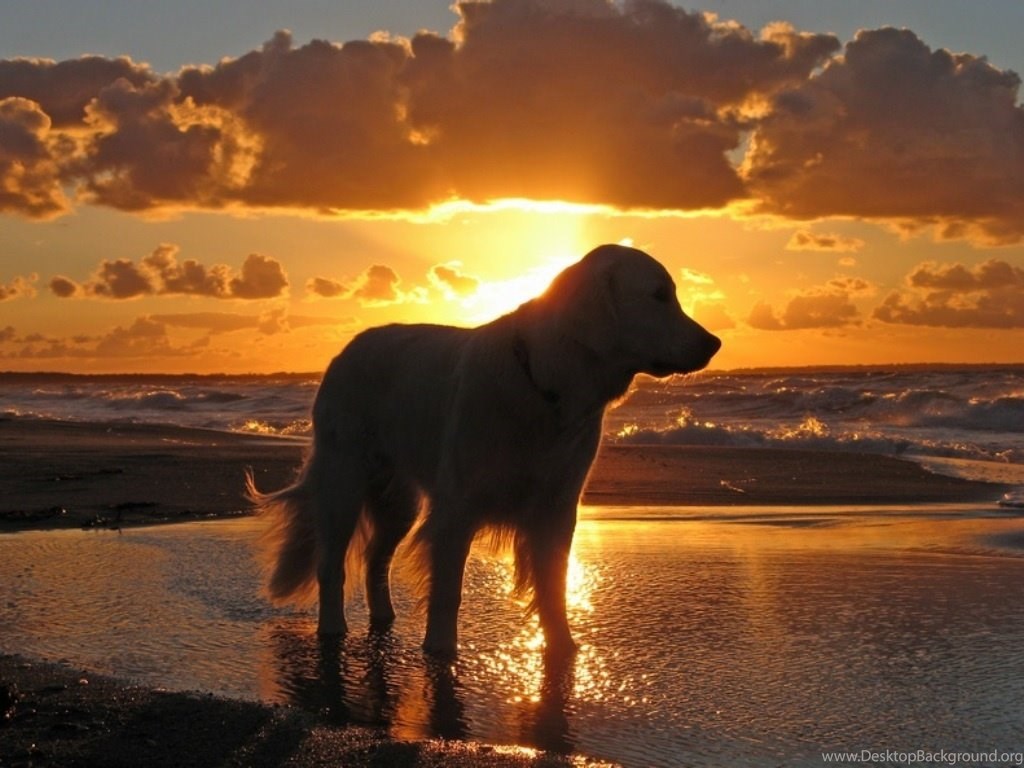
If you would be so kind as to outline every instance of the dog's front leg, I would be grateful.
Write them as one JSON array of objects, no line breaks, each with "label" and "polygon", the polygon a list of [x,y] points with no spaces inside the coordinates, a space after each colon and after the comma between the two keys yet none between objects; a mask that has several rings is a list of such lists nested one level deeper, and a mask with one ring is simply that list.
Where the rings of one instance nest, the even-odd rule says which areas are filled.
[{"label": "dog's front leg", "polygon": [[465,566],[474,532],[461,525],[449,524],[435,528],[431,531],[430,552],[430,578],[426,632],[423,647],[426,652],[445,655],[454,655],[457,650],[457,628],[458,614],[461,602]]},{"label": "dog's front leg", "polygon": [[556,656],[567,656],[573,654],[577,647],[571,635],[566,610],[566,597],[568,564],[575,524],[575,507],[570,514],[563,515],[559,525],[548,530],[529,533],[529,542],[535,603],[541,627],[544,633],[547,653]]}]

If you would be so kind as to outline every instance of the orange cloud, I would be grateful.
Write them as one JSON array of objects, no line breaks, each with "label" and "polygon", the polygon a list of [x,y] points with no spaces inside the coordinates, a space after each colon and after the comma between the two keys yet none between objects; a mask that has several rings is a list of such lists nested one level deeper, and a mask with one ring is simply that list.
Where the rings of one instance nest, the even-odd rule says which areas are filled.
[{"label": "orange cloud", "polygon": [[257,330],[266,335],[289,331],[293,328],[318,325],[335,326],[340,324],[338,319],[333,317],[317,317],[290,315],[281,308],[258,315],[251,315],[223,312],[209,312],[154,314],[149,316],[151,320],[168,326],[203,330],[212,335],[247,330]]},{"label": "orange cloud", "polygon": [[753,307],[747,319],[747,324],[756,329],[773,331],[784,330],[831,329],[860,324],[860,312],[852,301],[853,297],[872,295],[876,289],[874,285],[860,278],[838,277],[821,286],[817,286],[792,297],[779,315],[769,303],[760,302]]},{"label": "orange cloud", "polygon": [[372,265],[356,278],[349,282],[338,281],[330,278],[316,277],[308,281],[306,285],[307,292],[324,298],[355,298],[362,306],[377,307],[410,302],[423,302],[426,298],[424,289],[420,287],[408,289],[403,288],[401,278],[391,267],[384,265]]},{"label": "orange cloud", "polygon": [[791,237],[786,246],[786,250],[807,251],[838,252],[843,253],[859,251],[864,245],[864,241],[858,238],[844,236],[835,234],[818,234],[805,230],[797,230]]},{"label": "orange cloud", "polygon": [[475,294],[480,285],[480,279],[462,273],[458,264],[439,264],[432,266],[428,274],[428,278],[433,285],[444,293],[447,298],[466,297]]},{"label": "orange cloud", "polygon": [[45,337],[40,335],[8,339],[22,345],[18,351],[2,355],[7,358],[40,359],[73,358],[149,358],[154,356],[169,357],[191,354],[189,349],[172,345],[165,325],[146,317],[138,317],[129,327],[118,326],[100,337],[77,336],[62,339]]},{"label": "orange cloud", "polygon": [[30,298],[36,295],[36,291],[33,283],[38,279],[37,275],[33,274],[28,277],[16,276],[8,284],[0,283],[0,302],[20,298]]},{"label": "orange cloud", "polygon": [[841,56],[830,61],[821,73],[774,96],[769,111],[755,129],[743,169],[752,194],[764,210],[801,219],[839,215],[886,219],[902,218],[937,224],[942,237],[976,236],[994,242],[1016,242],[1024,238],[1024,164],[1012,159],[1024,156],[1024,110],[1016,103],[1020,79],[1014,72],[996,69],[982,57],[931,49],[911,31],[887,28],[860,32]]},{"label": "orange cloud", "polygon": [[958,263],[942,265],[931,262],[920,264],[906,278],[907,290],[892,292],[874,312],[874,318],[890,323],[924,326],[1011,329],[1024,328],[1024,269],[997,259],[991,259],[971,268]]},{"label": "orange cloud", "polygon": [[186,295],[228,299],[265,299],[278,297],[284,293],[289,284],[282,265],[272,258],[258,254],[247,255],[238,274],[225,264],[207,267],[192,259],[177,261],[178,247],[172,244],[162,244],[138,262],[127,259],[103,260],[91,279],[81,285],[64,276],[56,276],[48,283],[53,294],[62,298],[79,296],[126,299],[147,295]]}]

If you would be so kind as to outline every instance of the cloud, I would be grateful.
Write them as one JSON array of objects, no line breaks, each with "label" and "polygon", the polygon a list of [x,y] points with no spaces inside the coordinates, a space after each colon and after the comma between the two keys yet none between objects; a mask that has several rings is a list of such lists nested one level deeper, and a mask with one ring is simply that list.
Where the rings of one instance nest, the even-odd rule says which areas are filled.
[{"label": "cloud", "polygon": [[455,4],[460,20],[451,39],[422,32],[411,40],[411,59],[403,74],[409,85],[408,125],[439,162],[455,194],[475,202],[504,196],[605,203],[624,208],[697,208],[718,206],[742,194],[742,183],[726,155],[740,144],[741,131],[734,112],[748,101],[802,80],[839,46],[831,35],[802,35],[783,25],[774,25],[759,39],[739,25],[723,23],[701,13],[691,13],[657,0],[640,0],[619,5],[599,0],[572,3],[501,0]]},{"label": "cloud", "polygon": [[16,276],[8,284],[0,283],[0,302],[20,298],[30,298],[36,296],[36,290],[34,286],[35,281],[38,280],[38,275],[33,274],[28,277]]},{"label": "cloud", "polygon": [[16,339],[16,329],[12,326],[8,325],[0,329],[0,343],[5,343],[13,341]]},{"label": "cloud", "polygon": [[422,302],[426,300],[426,291],[422,287],[404,288],[400,277],[394,269],[385,265],[372,265],[352,281],[344,282],[329,278],[315,277],[306,282],[306,289],[308,293],[325,298],[334,298],[357,299],[362,306],[377,307],[410,302]]},{"label": "cloud", "polygon": [[282,294],[288,285],[287,277],[280,263],[269,257],[258,254],[250,254],[246,258],[242,266],[240,275],[231,279],[229,283],[229,295],[234,298],[249,299],[258,299],[273,298]]},{"label": "cloud", "polygon": [[433,285],[444,293],[447,299],[463,298],[473,295],[478,289],[480,285],[480,279],[465,274],[460,270],[461,265],[457,263],[433,265],[428,274],[428,278]]},{"label": "cloud", "polygon": [[959,263],[940,265],[930,261],[919,265],[906,277],[907,290],[891,292],[873,314],[875,318],[888,323],[940,327],[1012,329],[1024,328],[1024,269],[997,259],[991,259],[970,268]]},{"label": "cloud", "polygon": [[288,331],[294,328],[319,325],[326,326],[346,325],[349,321],[331,317],[321,317],[290,315],[281,308],[257,315],[250,315],[222,312],[174,313],[149,315],[149,319],[167,326],[203,330],[212,335],[248,330],[258,330],[266,336]]},{"label": "cloud", "polygon": [[687,268],[681,268],[680,273],[683,282],[696,285],[714,285],[714,280],[710,275]]},{"label": "cloud", "polygon": [[[496,0],[455,4],[458,21],[451,37],[422,32],[407,40],[379,35],[341,45],[317,40],[297,47],[286,31],[243,56],[162,76],[126,58],[85,57],[70,61],[22,60],[0,61],[0,94],[20,98],[21,121],[39,141],[32,192],[6,202],[8,208],[32,216],[52,215],[66,208],[57,181],[77,188],[77,200],[134,211],[187,207],[285,207],[313,211],[384,211],[421,209],[456,198],[479,201],[511,196],[603,203],[624,207],[693,209],[720,205],[743,194],[742,182],[727,155],[740,145],[747,105],[807,79],[840,45],[834,36],[799,32],[784,24],[771,24],[758,36],[737,24],[677,8],[664,0],[633,0],[620,5],[600,0]],[[4,188],[9,188],[17,170],[4,167]]]},{"label": "cloud", "polygon": [[171,347],[165,325],[146,317],[139,317],[127,328],[117,327],[99,341],[93,351],[95,355],[103,357],[133,357],[157,355],[162,356],[181,352]]},{"label": "cloud", "polygon": [[156,314],[148,316],[152,321],[169,326],[193,329],[200,329],[213,334],[227,333],[258,328],[261,322],[259,316],[220,312],[199,312],[195,313],[178,313]]},{"label": "cloud", "polygon": [[392,304],[401,303],[411,298],[413,294],[407,294],[400,289],[401,280],[397,273],[389,267],[381,265],[373,265],[364,272],[356,282],[351,291],[351,296],[357,299],[365,306],[382,306]]},{"label": "cloud", "polygon": [[820,251],[846,253],[859,251],[865,244],[862,239],[835,234],[819,234],[804,230],[797,230],[791,237],[786,246],[786,250],[803,251]]},{"label": "cloud", "polygon": [[351,292],[350,285],[333,279],[321,277],[315,277],[306,282],[306,292],[324,298],[347,298]]},{"label": "cloud", "polygon": [[129,57],[110,58],[88,55],[76,59],[57,62],[48,59],[24,58],[0,61],[0,99],[16,96],[33,101],[49,116],[56,128],[81,127],[86,116],[86,107],[105,88],[121,80],[135,86],[141,86],[158,80],[146,65],[134,64]]},{"label": "cloud", "polygon": [[853,303],[853,298],[873,295],[877,288],[873,284],[860,278],[846,277],[837,277],[822,286],[816,286],[791,297],[781,314],[777,314],[770,304],[761,301],[753,307],[747,319],[747,324],[756,329],[773,331],[782,330],[831,329],[860,324],[860,312]]},{"label": "cloud", "polygon": [[68,211],[68,203],[61,187],[61,169],[51,129],[51,118],[33,101],[18,97],[0,98],[0,212],[14,212],[38,219],[50,218]]},{"label": "cloud", "polygon": [[52,293],[60,298],[79,297],[98,297],[120,300],[149,295],[185,295],[227,299],[268,299],[283,295],[289,284],[282,265],[272,258],[257,254],[248,254],[237,274],[228,266],[220,264],[208,267],[192,259],[178,260],[179,247],[172,244],[162,244],[138,262],[128,259],[102,260],[93,277],[81,285],[64,276],[56,276],[48,283]]},{"label": "cloud", "polygon": [[148,317],[138,317],[128,327],[118,326],[100,337],[92,337],[80,335],[62,339],[33,335],[22,338],[7,339],[22,344],[21,349],[3,356],[30,359],[82,358],[143,358],[183,356],[192,352],[187,348],[174,346],[171,342],[165,325]]},{"label": "cloud", "polygon": [[1015,73],[992,66],[983,57],[931,49],[910,30],[884,29],[860,31],[844,52],[804,82],[773,95],[769,110],[754,131],[743,168],[750,190],[765,211],[798,218],[837,216],[908,220],[937,225],[939,237],[971,237],[993,243],[1019,242],[1024,236],[1024,128],[1024,110],[1017,102],[1020,79]]},{"label": "cloud", "polygon": [[[341,44],[315,40],[299,46],[286,31],[239,57],[162,76],[126,58],[85,57],[59,62],[36,59],[0,60],[0,211],[47,219],[87,203],[140,212],[183,209],[282,208],[314,213],[419,211],[459,199],[476,203],[502,198],[561,200],[635,210],[714,210],[739,200],[762,212],[799,220],[839,216],[900,223],[907,231],[929,226],[941,239],[964,238],[987,245],[1021,242],[1024,230],[1024,108],[1018,102],[1020,77],[971,54],[932,49],[910,30],[863,30],[841,50],[836,36],[800,31],[777,21],[759,32],[660,0],[495,0],[455,2],[456,24],[450,35],[421,32],[407,40],[382,34]],[[806,232],[795,236],[791,248],[854,249],[854,241]]]},{"label": "cloud", "polygon": [[82,288],[76,283],[67,277],[57,275],[50,279],[49,286],[51,292],[56,296],[60,298],[67,298],[79,295]]}]

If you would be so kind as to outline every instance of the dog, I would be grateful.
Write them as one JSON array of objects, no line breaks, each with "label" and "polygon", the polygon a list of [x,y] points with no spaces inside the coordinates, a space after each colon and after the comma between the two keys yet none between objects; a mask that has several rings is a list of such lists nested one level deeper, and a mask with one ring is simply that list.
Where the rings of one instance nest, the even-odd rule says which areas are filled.
[{"label": "dog", "polygon": [[416,525],[412,551],[426,581],[426,652],[454,655],[465,565],[474,536],[486,528],[513,544],[518,590],[532,593],[530,608],[538,614],[548,653],[570,654],[575,648],[565,610],[566,573],[580,496],[598,448],[606,406],[623,396],[637,373],[660,377],[702,370],[720,348],[722,342],[682,312],[669,271],[643,251],[619,245],[602,245],[559,274],[543,294],[494,321],[475,328],[396,324],[369,329],[356,336],[328,366],[312,407],[313,443],[295,482],[278,492],[259,493],[249,472],[246,485],[250,499],[269,524],[262,540],[268,575],[266,592],[275,603],[319,596],[318,630],[324,636],[343,632],[346,552],[365,568],[365,589],[372,627],[387,628],[395,619],[388,576],[396,547]]}]

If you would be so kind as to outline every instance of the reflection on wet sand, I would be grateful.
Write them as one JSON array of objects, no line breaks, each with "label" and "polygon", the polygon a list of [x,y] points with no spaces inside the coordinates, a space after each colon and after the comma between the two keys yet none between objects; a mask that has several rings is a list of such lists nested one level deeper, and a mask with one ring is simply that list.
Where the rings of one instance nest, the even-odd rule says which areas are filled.
[{"label": "reflection on wet sand", "polygon": [[508,684],[507,703],[514,705],[517,722],[507,724],[510,741],[565,754],[575,750],[565,706],[576,688],[577,668],[593,664],[593,648],[584,648],[575,660],[549,656],[539,647],[528,648],[525,656],[517,651],[525,646],[520,637],[514,644],[515,650],[448,662],[415,649],[402,648],[391,632],[374,632],[337,638],[320,638],[313,622],[304,618],[263,625],[260,640],[272,652],[261,671],[271,699],[284,697],[291,704],[316,713],[332,724],[353,723],[384,728],[400,739],[464,739],[472,736],[459,675],[470,674],[473,667],[484,665],[503,675]]},{"label": "reflection on wet sand", "polygon": [[[566,754],[577,748],[571,736],[567,705],[570,700],[599,699],[611,680],[594,645],[584,644],[572,658],[545,653],[543,635],[536,617],[525,616],[526,601],[519,601],[518,608],[523,611],[523,624],[515,638],[495,648],[478,650],[471,642],[454,661],[441,659],[407,646],[391,630],[351,633],[342,637],[320,637],[309,617],[294,617],[266,623],[260,627],[259,645],[267,650],[261,670],[263,698],[286,700],[335,724],[355,723],[386,728],[398,739],[442,738],[465,739],[472,735],[461,677],[486,678],[502,681],[501,695],[509,708],[502,728],[515,743]],[[567,602],[571,614],[592,612],[591,594],[600,579],[595,568],[585,566],[574,554],[570,562]],[[500,558],[491,561],[491,574],[509,599],[515,593],[512,561]]]},{"label": "reflection on wet sand", "polygon": [[730,510],[717,519],[699,511],[682,510],[683,519],[668,519],[662,510],[637,510],[631,520],[613,509],[578,526],[568,605],[580,651],[568,664],[545,659],[540,633],[511,593],[511,563],[488,552],[475,552],[467,569],[459,657],[440,664],[420,651],[423,624],[412,589],[395,580],[398,621],[389,632],[369,633],[364,606],[355,598],[350,635],[328,643],[315,634],[315,615],[276,610],[259,598],[250,545],[257,532],[248,521],[107,534],[24,534],[0,539],[0,647],[165,687],[204,690],[301,706],[333,722],[368,724],[403,739],[457,737],[593,756],[630,766],[730,765],[753,756],[765,764],[820,764],[820,751],[893,746],[978,750],[1024,742],[1024,654],[1024,560],[1021,518],[996,510],[946,508],[843,511],[821,507],[810,510]]}]

